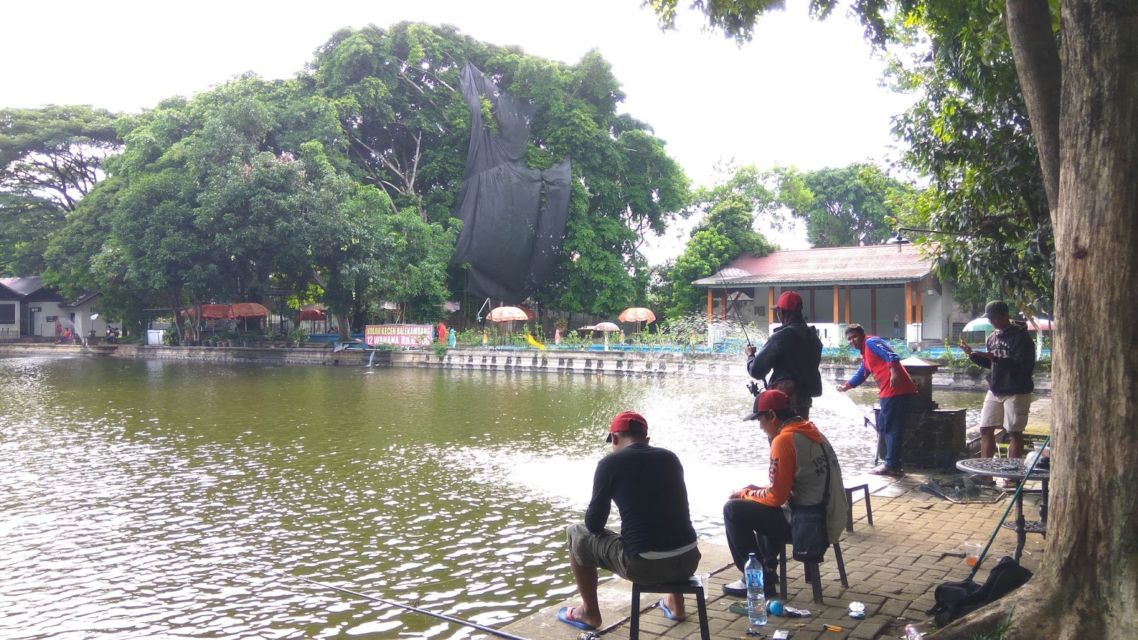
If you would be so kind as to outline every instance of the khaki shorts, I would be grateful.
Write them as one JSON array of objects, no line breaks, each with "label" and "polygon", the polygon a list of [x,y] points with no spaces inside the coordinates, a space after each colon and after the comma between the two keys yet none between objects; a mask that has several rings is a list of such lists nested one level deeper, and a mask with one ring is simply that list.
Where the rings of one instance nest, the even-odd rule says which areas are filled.
[{"label": "khaki shorts", "polygon": [[676,556],[662,559],[648,559],[625,554],[622,537],[608,529],[594,535],[582,524],[572,524],[567,529],[569,551],[578,565],[605,569],[631,581],[652,584],[678,582],[686,580],[694,574],[701,556],[697,548]]},{"label": "khaki shorts", "polygon": [[1022,433],[1027,423],[1029,410],[1032,399],[1032,393],[997,396],[989,390],[985,397],[981,413],[980,422],[981,428],[996,428],[1003,427],[1008,433]]}]

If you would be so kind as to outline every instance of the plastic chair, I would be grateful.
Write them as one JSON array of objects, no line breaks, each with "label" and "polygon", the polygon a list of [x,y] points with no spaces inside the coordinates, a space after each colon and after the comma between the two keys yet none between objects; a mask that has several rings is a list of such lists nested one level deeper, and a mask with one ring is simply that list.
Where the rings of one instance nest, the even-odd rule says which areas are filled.
[{"label": "plastic chair", "polygon": [[696,595],[701,640],[710,640],[710,635],[704,586],[697,577],[692,576],[686,582],[657,584],[653,584],[633,582],[632,589],[631,613],[629,631],[629,640],[638,640],[639,635],[640,597],[641,593],[663,594],[678,593]]}]

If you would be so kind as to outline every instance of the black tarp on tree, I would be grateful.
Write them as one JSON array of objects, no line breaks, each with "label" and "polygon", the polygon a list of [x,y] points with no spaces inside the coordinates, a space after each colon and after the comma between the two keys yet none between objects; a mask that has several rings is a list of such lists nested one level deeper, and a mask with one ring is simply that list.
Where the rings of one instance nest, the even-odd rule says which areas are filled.
[{"label": "black tarp on tree", "polygon": [[[455,215],[465,222],[451,263],[459,265],[469,263],[467,288],[470,292],[511,303],[521,302],[545,281],[560,256],[570,196],[570,163],[567,159],[544,171],[527,168],[524,162],[532,108],[500,91],[494,83],[468,62],[462,71],[460,87],[471,113],[471,134],[465,174]],[[490,102],[497,126],[497,134],[482,121],[482,99]]]}]

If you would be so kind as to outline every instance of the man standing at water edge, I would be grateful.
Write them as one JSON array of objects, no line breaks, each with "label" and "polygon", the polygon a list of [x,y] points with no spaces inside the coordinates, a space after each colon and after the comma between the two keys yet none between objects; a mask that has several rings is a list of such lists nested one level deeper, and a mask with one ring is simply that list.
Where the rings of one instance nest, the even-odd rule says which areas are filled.
[{"label": "man standing at water edge", "polygon": [[993,301],[986,304],[985,314],[995,330],[986,340],[986,352],[975,352],[961,339],[961,348],[974,364],[991,370],[989,377],[989,390],[986,395],[981,413],[981,457],[989,458],[995,455],[995,430],[1003,425],[1009,436],[1009,457],[1017,458],[1022,455],[1024,429],[1026,425],[1034,387],[1032,376],[1035,362],[1035,348],[1026,330],[1026,323],[1010,320],[1008,305],[1002,301]]},{"label": "man standing at water edge", "polygon": [[[846,495],[840,467],[833,448],[813,423],[796,414],[784,392],[772,389],[762,392],[755,400],[753,412],[745,420],[757,420],[770,442],[769,487],[750,485],[732,494],[724,507],[724,519],[727,542],[735,565],[742,572],[750,553],[755,553],[763,566],[763,585],[767,597],[774,597],[778,587],[777,562],[779,553],[791,537],[791,528],[783,509],[788,502],[803,506],[819,505],[826,501],[826,539],[831,545],[839,540],[847,515]],[[722,586],[726,595],[745,597],[747,588],[743,579]]]},{"label": "man standing at water edge", "polygon": [[[604,568],[628,580],[646,583],[665,583],[685,581],[694,574],[700,559],[695,532],[690,520],[687,495],[682,466],[673,452],[649,445],[646,420],[637,412],[625,411],[614,417],[606,440],[612,444],[612,451],[599,462],[595,471],[591,502],[586,511],[584,524],[573,524],[567,528],[570,563],[582,604],[576,607],[562,607],[558,613],[558,620],[580,629],[593,630],[601,626],[602,618],[597,597],[598,568]],[[667,594],[658,605],[669,620],[681,621],[685,618],[683,594]],[[616,503],[621,521],[621,531],[619,535],[606,528],[612,501]]]},{"label": "man standing at water edge", "polygon": [[877,416],[876,428],[885,446],[884,463],[871,470],[872,474],[896,476],[904,475],[901,467],[904,425],[912,400],[917,392],[917,388],[900,362],[900,358],[885,341],[876,336],[868,336],[859,324],[850,324],[844,334],[849,345],[860,352],[862,356],[861,366],[847,382],[836,387],[839,392],[844,392],[865,382],[867,373],[871,373],[879,388],[878,395],[880,407]]},{"label": "man standing at water edge", "polygon": [[788,397],[799,416],[808,420],[813,397],[821,396],[822,386],[819,369],[822,345],[816,329],[807,325],[802,311],[803,303],[801,296],[792,290],[781,293],[775,308],[776,317],[783,325],[774,330],[761,351],[757,353],[752,345],[745,346],[748,372],[753,379],[762,380],[771,371],[769,388],[782,390]]}]

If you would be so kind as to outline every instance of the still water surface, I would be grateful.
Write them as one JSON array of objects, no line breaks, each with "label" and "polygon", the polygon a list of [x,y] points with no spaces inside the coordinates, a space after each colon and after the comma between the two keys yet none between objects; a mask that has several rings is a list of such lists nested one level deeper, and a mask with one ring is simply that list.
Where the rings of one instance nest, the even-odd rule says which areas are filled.
[{"label": "still water surface", "polygon": [[[521,617],[575,592],[564,553],[564,525],[582,518],[596,461],[608,450],[602,438],[612,414],[631,407],[647,415],[653,444],[674,450],[685,464],[694,524],[703,538],[722,534],[721,506],[729,491],[764,479],[767,444],[754,424],[739,421],[751,404],[741,363],[739,379],[656,379],[361,368],[233,366],[94,358],[0,358],[0,638],[177,638],[486,637],[428,617],[356,600],[297,580],[299,575],[495,627]],[[835,445],[847,476],[863,472],[872,465],[873,432],[861,423],[874,398],[871,390],[847,397],[828,389],[812,416]],[[937,396],[943,406],[975,406],[979,395]]]}]

